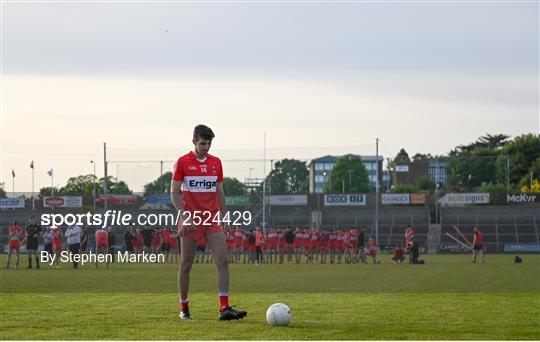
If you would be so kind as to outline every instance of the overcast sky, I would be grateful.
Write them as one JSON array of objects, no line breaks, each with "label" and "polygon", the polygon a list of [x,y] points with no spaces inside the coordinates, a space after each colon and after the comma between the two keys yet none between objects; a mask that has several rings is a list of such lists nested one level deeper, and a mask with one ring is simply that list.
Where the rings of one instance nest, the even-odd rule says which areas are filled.
[{"label": "overcast sky", "polygon": [[[11,192],[11,169],[16,170],[15,191],[31,191],[30,160],[36,161],[36,190],[51,183],[45,171],[55,168],[54,185],[63,186],[69,176],[92,172],[91,159],[97,159],[98,177],[103,175],[102,143],[107,142],[111,160],[172,160],[191,149],[191,130],[196,123],[206,123],[215,130],[214,152],[224,160],[225,174],[243,179],[249,175],[261,177],[263,136],[267,136],[267,158],[295,157],[306,160],[328,154],[375,154],[375,137],[381,140],[380,154],[391,158],[403,147],[410,153],[444,154],[458,144],[468,143],[487,133],[504,133],[512,136],[539,131],[538,70],[539,10],[537,2],[517,2],[298,3],[80,3],[2,3],[2,134],[0,177]],[[159,175],[159,163],[112,164],[110,174],[126,181],[136,191]],[[173,163],[164,163],[165,171],[169,171]]]}]

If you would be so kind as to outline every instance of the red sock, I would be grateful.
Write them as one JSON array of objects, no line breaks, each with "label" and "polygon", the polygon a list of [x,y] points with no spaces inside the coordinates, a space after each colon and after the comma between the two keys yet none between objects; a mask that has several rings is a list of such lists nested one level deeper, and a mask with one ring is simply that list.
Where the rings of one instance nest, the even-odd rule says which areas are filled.
[{"label": "red sock", "polygon": [[183,310],[181,311],[188,309],[188,306],[189,302],[187,301],[184,303],[180,303],[180,310]]},{"label": "red sock", "polygon": [[220,311],[222,311],[227,307],[229,306],[228,301],[228,295],[221,295],[219,296],[220,300]]}]

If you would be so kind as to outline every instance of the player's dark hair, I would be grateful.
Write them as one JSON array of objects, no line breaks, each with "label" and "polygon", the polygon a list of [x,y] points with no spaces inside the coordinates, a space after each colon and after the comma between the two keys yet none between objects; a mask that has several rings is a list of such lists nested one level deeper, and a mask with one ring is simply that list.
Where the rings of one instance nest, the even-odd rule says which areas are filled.
[{"label": "player's dark hair", "polygon": [[212,130],[212,129],[205,125],[199,124],[194,128],[193,137],[194,140],[197,141],[200,139],[208,140],[212,140],[215,136]]}]

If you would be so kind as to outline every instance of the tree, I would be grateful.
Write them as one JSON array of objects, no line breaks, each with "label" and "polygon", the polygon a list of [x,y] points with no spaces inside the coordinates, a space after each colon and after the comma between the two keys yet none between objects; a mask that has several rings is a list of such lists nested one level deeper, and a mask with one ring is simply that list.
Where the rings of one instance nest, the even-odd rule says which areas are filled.
[{"label": "tree", "polygon": [[6,197],[6,193],[4,189],[4,184],[2,183],[0,183],[0,198],[4,198]]},{"label": "tree", "polygon": [[434,157],[430,154],[424,154],[418,153],[413,156],[413,161],[420,161],[429,160],[433,158]]},{"label": "tree", "polygon": [[395,165],[399,163],[410,163],[410,161],[411,161],[407,152],[402,148],[396,156],[393,161],[393,165]]},{"label": "tree", "polygon": [[507,144],[508,136],[502,134],[494,135],[488,134],[477,139],[477,141],[467,145],[460,145],[453,149],[449,154],[449,161],[447,169],[449,188],[455,190],[470,190],[481,185],[483,183],[489,184],[490,183],[494,184],[498,183],[497,170],[497,161],[501,153],[501,148]]},{"label": "tree", "polygon": [[458,145],[455,150],[462,152],[471,152],[477,149],[482,148],[497,150],[501,148],[507,144],[508,135],[500,134],[493,135],[487,134],[485,136],[481,136],[474,142],[470,144],[466,145]]},{"label": "tree", "polygon": [[[118,181],[120,182],[113,181],[113,177],[111,176],[107,177],[108,181],[108,185],[107,183],[108,189],[108,194],[132,194],[132,192],[124,181]],[[100,178],[98,182],[99,186],[99,189],[104,189],[104,178]]]},{"label": "tree", "polygon": [[371,191],[371,187],[369,183],[368,173],[362,160],[359,156],[351,155],[347,155],[338,159],[331,172],[329,180],[324,185],[323,190],[328,193],[330,189],[330,181],[332,185],[331,187],[333,192],[341,192],[343,188],[343,184],[345,184],[345,193],[354,193],[367,192]]},{"label": "tree", "polygon": [[[523,176],[520,181],[519,185],[521,192],[540,192],[540,188],[534,185],[540,184],[540,156],[533,163],[527,172],[527,174]],[[533,184],[531,189],[531,173],[532,175],[532,180]]]},{"label": "tree", "polygon": [[144,186],[144,196],[146,197],[152,194],[170,194],[170,187],[172,176],[172,172],[166,172],[155,180],[145,185]]},{"label": "tree", "polygon": [[509,170],[508,175],[510,186],[513,187],[520,184],[521,180],[529,175],[529,170],[533,164],[540,156],[540,135],[530,134],[525,134],[517,137],[503,147],[500,152],[500,156],[497,162],[497,179],[499,183],[506,183],[507,165]]},{"label": "tree", "polygon": [[[54,195],[59,196],[82,196],[88,198],[93,196],[94,179],[92,174],[82,175],[69,178],[65,186],[60,188],[54,187]],[[112,176],[108,176],[108,194],[133,194],[126,183],[122,181],[118,182],[114,181]],[[104,185],[104,179],[100,178],[96,183],[96,194],[103,193]],[[42,196],[51,196],[51,187],[45,187],[40,189],[39,194]]]},{"label": "tree", "polygon": [[236,178],[224,177],[223,181],[223,185],[224,191],[227,196],[236,196],[245,195],[246,193],[246,188],[244,184],[237,179]]},{"label": "tree", "polygon": [[434,190],[436,185],[433,181],[428,175],[424,175],[424,176],[419,177],[416,182],[416,186],[419,191],[429,191]]},{"label": "tree", "polygon": [[299,189],[299,193],[301,194],[305,194],[309,193],[309,175],[305,180],[300,183]]},{"label": "tree", "polygon": [[58,195],[67,196],[92,196],[94,180],[94,176],[91,174],[86,175],[81,175],[74,177],[69,178],[65,186],[58,190]]},{"label": "tree", "polygon": [[132,194],[132,192],[124,181],[120,181],[118,182],[114,182],[109,185],[109,189],[108,193],[111,194],[121,194],[125,195]]},{"label": "tree", "polygon": [[306,180],[309,175],[309,172],[305,162],[294,159],[285,159],[278,161],[274,164],[274,168],[267,177],[266,181],[267,183],[267,187],[271,190],[271,194],[300,194],[301,184]]},{"label": "tree", "polygon": [[[51,187],[44,187],[39,189],[39,195],[43,197],[46,196],[51,196]],[[54,187],[54,195],[59,195],[59,189],[56,187]]]}]

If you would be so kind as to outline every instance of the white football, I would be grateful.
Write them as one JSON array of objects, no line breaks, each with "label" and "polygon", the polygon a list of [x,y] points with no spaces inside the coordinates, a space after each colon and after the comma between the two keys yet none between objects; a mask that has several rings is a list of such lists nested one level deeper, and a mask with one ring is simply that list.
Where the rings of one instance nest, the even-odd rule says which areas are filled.
[{"label": "white football", "polygon": [[289,307],[282,303],[275,303],[268,308],[266,314],[266,318],[268,323],[272,326],[287,326],[290,322],[292,317],[292,313]]}]

